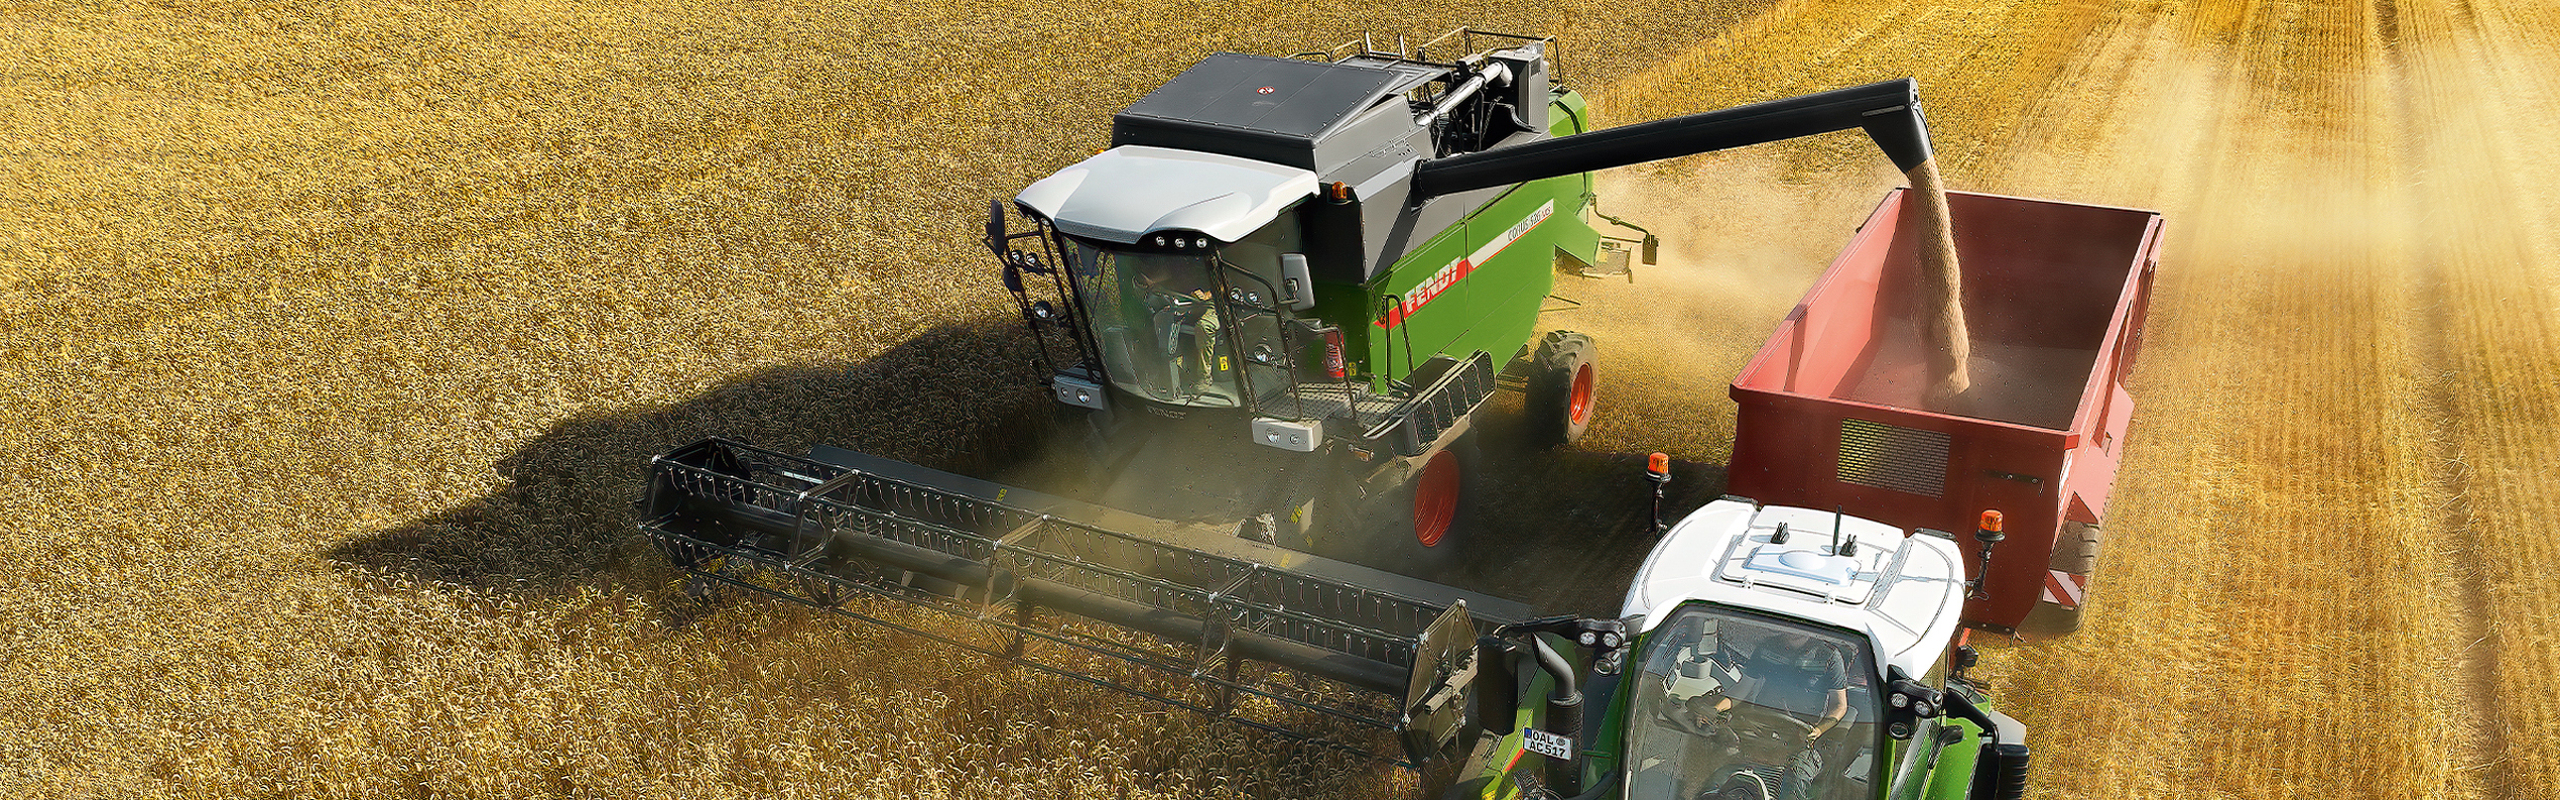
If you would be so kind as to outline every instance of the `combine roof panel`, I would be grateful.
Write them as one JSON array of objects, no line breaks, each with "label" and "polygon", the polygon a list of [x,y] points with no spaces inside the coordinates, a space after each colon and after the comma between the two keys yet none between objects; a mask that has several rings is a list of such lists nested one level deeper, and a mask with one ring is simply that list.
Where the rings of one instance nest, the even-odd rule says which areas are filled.
[{"label": "combine roof panel", "polygon": [[1203,60],[1127,109],[1123,114],[1240,129],[1298,139],[1313,139],[1350,114],[1368,107],[1387,94],[1398,92],[1401,75],[1393,71],[1367,67],[1221,52]]},{"label": "combine roof panel", "polygon": [[[1427,131],[1411,124],[1402,94],[1446,74],[1446,68],[1408,62],[1355,59],[1333,63],[1220,52],[1205,59],[1115,116],[1113,143],[1218,153],[1306,169],[1325,175],[1403,140],[1425,138]],[[1375,172],[1371,170],[1347,177],[1357,180]],[[1409,150],[1420,144],[1403,142]]]}]

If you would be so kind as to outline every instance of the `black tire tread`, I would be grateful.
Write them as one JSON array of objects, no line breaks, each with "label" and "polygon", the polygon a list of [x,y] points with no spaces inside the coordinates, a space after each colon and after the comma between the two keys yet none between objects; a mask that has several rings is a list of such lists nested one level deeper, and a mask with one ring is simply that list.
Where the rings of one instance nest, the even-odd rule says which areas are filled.
[{"label": "black tire tread", "polygon": [[[1596,364],[1596,343],[1586,334],[1559,330],[1546,333],[1539,341],[1533,353],[1525,406],[1531,443],[1537,447],[1553,447],[1573,444],[1588,429],[1588,423],[1580,430],[1573,429],[1567,416],[1573,374],[1580,364]],[[1597,416],[1595,391],[1593,417]]]}]

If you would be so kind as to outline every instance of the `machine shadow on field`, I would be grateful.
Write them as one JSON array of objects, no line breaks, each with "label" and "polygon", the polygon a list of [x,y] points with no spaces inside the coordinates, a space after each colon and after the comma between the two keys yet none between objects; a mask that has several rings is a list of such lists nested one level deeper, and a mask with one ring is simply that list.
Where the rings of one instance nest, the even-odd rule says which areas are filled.
[{"label": "machine shadow on field", "polygon": [[[723,437],[794,454],[823,443],[973,477],[1004,480],[1052,453],[1052,445],[1082,429],[1072,409],[1053,402],[1040,382],[1037,347],[1014,318],[989,317],[932,328],[865,361],[800,364],[748,374],[670,406],[603,411],[566,419],[496,463],[511,485],[445,511],[336,544],[324,554],[346,568],[458,587],[539,592],[589,584],[651,597],[673,577],[673,570],[637,531],[634,502],[645,489],[649,458],[707,437]],[[1623,587],[1651,547],[1652,485],[1643,478],[1645,454],[1535,448],[1524,444],[1515,395],[1499,394],[1483,416],[1483,469],[1462,522],[1472,545],[1452,572],[1424,577],[1520,600],[1553,613],[1615,614]],[[1677,461],[1664,503],[1665,518],[1676,519],[1717,496],[1725,485],[1723,465]]]},{"label": "machine shadow on field", "polygon": [[637,532],[634,502],[643,491],[649,458],[702,438],[718,436],[790,452],[803,452],[813,443],[834,444],[963,474],[986,476],[1033,455],[1055,425],[1053,408],[1037,378],[1035,345],[1015,319],[991,317],[936,327],[860,363],[811,363],[753,372],[671,406],[586,414],[563,421],[498,462],[497,469],[512,485],[443,512],[336,544],[324,554],[347,568],[465,587],[535,591],[598,583],[645,591],[642,582],[669,575],[666,563]]}]

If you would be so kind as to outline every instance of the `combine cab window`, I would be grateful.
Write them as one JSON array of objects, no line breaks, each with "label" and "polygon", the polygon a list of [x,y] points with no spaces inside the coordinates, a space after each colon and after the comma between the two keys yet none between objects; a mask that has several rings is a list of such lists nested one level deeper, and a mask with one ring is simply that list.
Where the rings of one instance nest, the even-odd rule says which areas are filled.
[{"label": "combine cab window", "polygon": [[1873,796],[1881,759],[1880,708],[1872,656],[1863,641],[1841,631],[1699,605],[1684,606],[1644,643],[1637,692],[1630,702],[1629,760],[1631,800],[1689,800],[1700,797],[1733,800],[1820,800]]},{"label": "combine cab window", "polygon": [[1076,287],[1090,312],[1090,323],[1110,379],[1124,391],[1159,402],[1196,407],[1236,407],[1241,396],[1232,355],[1220,335],[1224,324],[1209,252],[1169,253],[1131,250],[1070,238],[1068,251]]}]

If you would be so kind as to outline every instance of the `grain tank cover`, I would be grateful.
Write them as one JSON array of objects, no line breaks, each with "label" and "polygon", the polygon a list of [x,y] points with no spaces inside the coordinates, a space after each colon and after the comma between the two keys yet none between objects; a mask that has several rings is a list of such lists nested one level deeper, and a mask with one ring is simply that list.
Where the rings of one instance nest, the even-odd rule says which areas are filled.
[{"label": "grain tank cover", "polygon": [[[1334,63],[1220,52],[1203,60],[1117,115],[1114,122],[1113,145],[1145,145],[1223,154],[1286,165],[1326,175],[1386,143],[1412,133],[1413,111],[1402,95],[1446,73],[1446,69],[1382,59],[1357,59]],[[1366,125],[1382,115],[1401,125]]]}]

